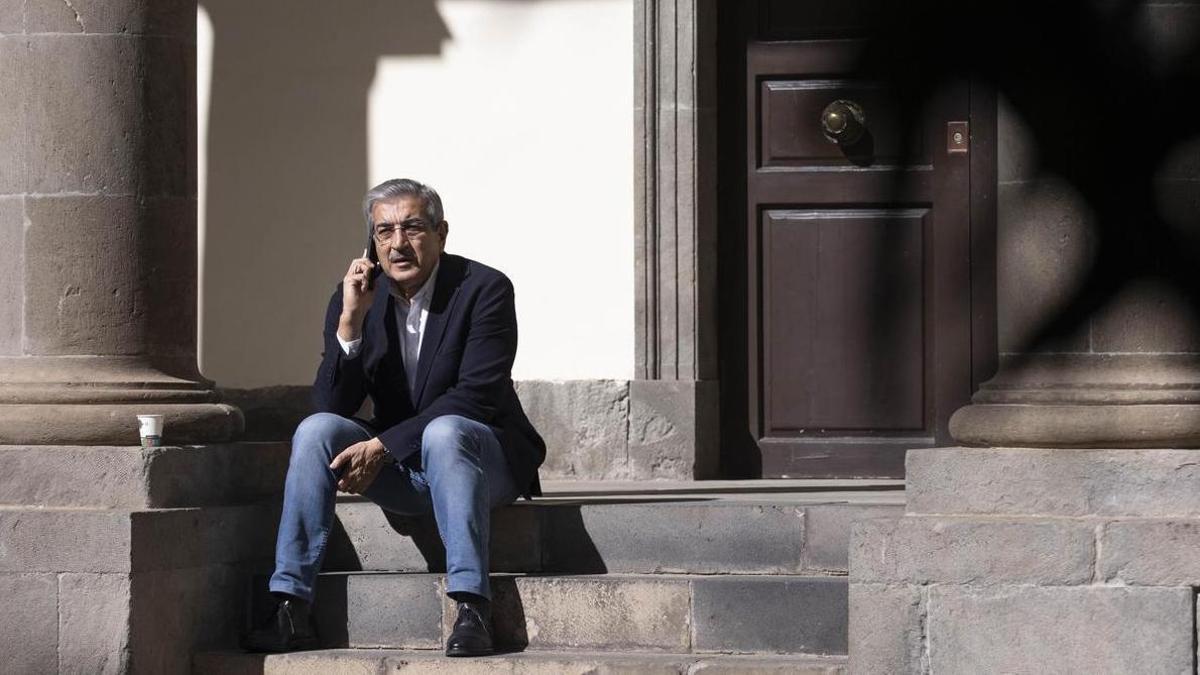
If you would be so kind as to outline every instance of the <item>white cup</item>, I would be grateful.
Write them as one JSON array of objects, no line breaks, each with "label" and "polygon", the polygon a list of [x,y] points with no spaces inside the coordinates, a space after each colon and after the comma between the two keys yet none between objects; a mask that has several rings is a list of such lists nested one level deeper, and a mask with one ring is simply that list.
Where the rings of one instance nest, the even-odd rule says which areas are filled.
[{"label": "white cup", "polygon": [[162,445],[163,414],[141,414],[137,416],[139,423],[139,432],[141,439],[141,443],[143,447],[154,447]]}]

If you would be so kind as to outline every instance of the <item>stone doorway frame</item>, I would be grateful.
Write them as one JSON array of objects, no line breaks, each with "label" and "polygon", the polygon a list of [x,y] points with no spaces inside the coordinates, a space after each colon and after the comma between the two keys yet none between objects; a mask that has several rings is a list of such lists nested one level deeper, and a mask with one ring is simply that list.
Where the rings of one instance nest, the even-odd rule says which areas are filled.
[{"label": "stone doorway frame", "polygon": [[716,86],[716,0],[634,0],[635,97],[635,379],[630,386],[630,420],[653,419],[669,421],[671,431],[631,428],[630,453],[638,452],[640,444],[669,444],[669,452],[697,478],[718,478],[719,410],[717,363],[716,177],[717,171]]}]

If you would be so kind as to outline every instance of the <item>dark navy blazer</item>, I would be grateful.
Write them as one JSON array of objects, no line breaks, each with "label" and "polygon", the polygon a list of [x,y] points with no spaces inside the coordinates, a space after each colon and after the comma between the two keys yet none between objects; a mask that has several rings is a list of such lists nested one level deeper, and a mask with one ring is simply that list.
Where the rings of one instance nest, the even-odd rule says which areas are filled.
[{"label": "dark navy blazer", "polygon": [[440,260],[419,355],[413,395],[409,394],[396,320],[388,320],[394,300],[387,287],[388,279],[376,268],[376,289],[372,304],[365,317],[359,354],[347,359],[336,337],[343,302],[341,282],[329,301],[324,330],[324,350],[314,386],[314,403],[317,410],[352,417],[369,394],[374,406],[373,426],[383,430],[378,436],[390,455],[410,466],[419,466],[422,434],[427,424],[440,415],[458,415],[487,424],[497,435],[516,484],[525,496],[541,493],[536,471],[545,458],[546,444],[529,421],[515,393],[510,374],[518,344],[513,285],[500,271],[460,256],[443,254]]}]

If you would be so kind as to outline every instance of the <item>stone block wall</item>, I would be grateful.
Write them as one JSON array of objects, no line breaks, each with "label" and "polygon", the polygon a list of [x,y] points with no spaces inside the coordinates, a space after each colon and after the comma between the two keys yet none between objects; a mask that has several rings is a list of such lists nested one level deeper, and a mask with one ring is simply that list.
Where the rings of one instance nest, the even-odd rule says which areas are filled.
[{"label": "stone block wall", "polygon": [[579,380],[575,381],[518,381],[516,390],[528,414],[547,442],[547,459],[541,471],[543,478],[593,480],[693,479],[712,476],[715,471],[717,440],[715,432],[706,435],[697,418],[703,415],[704,406],[715,404],[716,390],[694,382],[655,380]]},{"label": "stone block wall", "polygon": [[1200,543],[1200,479],[1195,450],[1055,450],[984,448],[944,448],[909,451],[907,508],[903,517],[859,521],[853,528],[850,551],[850,654],[853,673],[999,672],[1179,673],[1196,668],[1196,589],[1200,587],[1200,565],[1195,554]]},{"label": "stone block wall", "polygon": [[[518,396],[531,420],[547,443],[547,458],[540,471],[542,479],[604,480],[689,479],[714,476],[718,449],[715,417],[702,412],[716,407],[716,382],[625,380],[522,380],[515,383]],[[308,387],[291,386],[247,390],[223,389],[224,399],[240,408],[245,415],[247,441],[280,441],[289,439],[300,421],[311,412]]]}]

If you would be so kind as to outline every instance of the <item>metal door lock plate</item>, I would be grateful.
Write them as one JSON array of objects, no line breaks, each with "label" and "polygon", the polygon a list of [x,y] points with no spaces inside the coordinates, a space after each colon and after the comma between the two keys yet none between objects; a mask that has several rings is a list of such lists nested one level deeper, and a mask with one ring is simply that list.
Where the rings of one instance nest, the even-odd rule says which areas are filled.
[{"label": "metal door lock plate", "polygon": [[947,152],[951,154],[962,153],[968,153],[970,142],[969,123],[966,121],[952,121],[947,123],[947,134],[946,138]]}]

